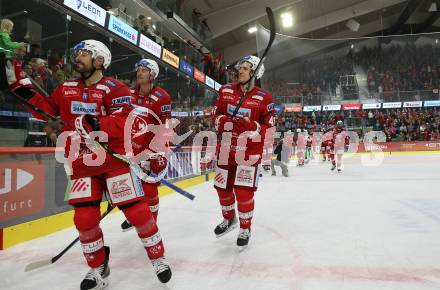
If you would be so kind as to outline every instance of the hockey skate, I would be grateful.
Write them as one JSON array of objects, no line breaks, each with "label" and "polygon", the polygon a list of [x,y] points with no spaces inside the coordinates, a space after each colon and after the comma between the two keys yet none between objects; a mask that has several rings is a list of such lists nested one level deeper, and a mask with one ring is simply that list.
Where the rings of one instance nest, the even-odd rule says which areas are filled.
[{"label": "hockey skate", "polygon": [[159,257],[161,258],[151,260],[154,269],[157,276],[160,281],[160,282],[165,283],[169,282],[172,276],[172,273],[169,265],[165,258],[166,257]]},{"label": "hockey skate", "polygon": [[251,231],[249,227],[249,229],[244,229],[240,228],[240,229],[237,240],[237,245],[239,248],[239,250],[244,250],[247,246],[251,235]]},{"label": "hockey skate", "polygon": [[218,238],[224,235],[232,230],[237,227],[237,220],[235,216],[232,219],[228,220],[224,219],[219,225],[217,225],[214,231],[215,234],[217,238]]},{"label": "hockey skate", "polygon": [[121,224],[121,228],[123,232],[129,231],[129,230],[133,229],[133,225],[127,220],[126,220]]},{"label": "hockey skate", "polygon": [[101,290],[105,288],[109,285],[108,278],[110,271],[108,264],[110,251],[109,247],[105,246],[104,249],[105,249],[106,257],[104,263],[100,266],[96,268],[91,268],[83,280],[80,285],[80,290]]},{"label": "hockey skate", "polygon": [[337,171],[339,173],[341,173],[342,169],[340,168],[338,168]]},{"label": "hockey skate", "polygon": [[336,169],[336,165],[332,165],[331,170],[332,171],[334,171]]}]

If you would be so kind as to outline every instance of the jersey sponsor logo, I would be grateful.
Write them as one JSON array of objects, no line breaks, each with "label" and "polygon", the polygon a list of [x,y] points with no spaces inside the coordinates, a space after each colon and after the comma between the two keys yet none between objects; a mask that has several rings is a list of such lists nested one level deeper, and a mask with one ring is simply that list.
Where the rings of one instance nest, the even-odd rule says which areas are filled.
[{"label": "jersey sponsor logo", "polygon": [[121,96],[123,97],[114,98],[112,101],[112,103],[117,105],[124,104],[130,104],[131,102],[131,96]]},{"label": "jersey sponsor logo", "polygon": [[66,98],[67,97],[79,96],[80,92],[81,91],[77,88],[63,88],[63,94]]},{"label": "jersey sponsor logo", "polygon": [[97,115],[97,104],[95,103],[87,103],[75,101],[72,101],[71,106],[71,113],[74,114],[82,114]]},{"label": "jersey sponsor logo", "polygon": [[237,171],[235,179],[235,185],[250,187],[254,187],[255,175],[255,173],[256,167],[239,165],[237,168]]},{"label": "jersey sponsor logo", "polygon": [[221,91],[224,93],[227,93],[234,94],[234,91],[231,89],[225,88]]},{"label": "jersey sponsor logo", "polygon": [[103,91],[94,90],[90,90],[89,93],[89,97],[90,95],[91,99],[102,99],[104,96],[102,92]]},{"label": "jersey sponsor logo", "polygon": [[234,100],[234,97],[232,96],[226,95],[221,96],[224,98],[222,99],[229,100]]},{"label": "jersey sponsor logo", "polygon": [[78,82],[65,82],[64,81],[63,86],[72,86],[70,87],[74,86],[77,86],[78,84]]},{"label": "jersey sponsor logo", "polygon": [[107,95],[109,92],[110,94],[110,88],[107,86],[100,84],[99,83],[96,87],[96,89],[105,91]]},{"label": "jersey sponsor logo", "polygon": [[155,91],[154,94],[155,94],[159,97],[163,97],[163,94],[161,92],[157,91]]},{"label": "jersey sponsor logo", "polygon": [[107,186],[111,199],[115,203],[117,203],[131,200],[143,195],[137,189],[134,184],[130,173],[126,173],[121,175],[106,179]]},{"label": "jersey sponsor logo", "polygon": [[248,105],[252,105],[257,106],[260,104],[258,103],[253,101],[249,101],[245,103]]},{"label": "jersey sponsor logo", "polygon": [[[248,108],[244,108],[240,107],[238,111],[236,115],[236,116],[241,117],[246,117],[250,118],[252,110]],[[229,104],[228,103],[227,109],[227,113],[231,115],[233,115],[234,112],[236,108],[236,106]]]},{"label": "jersey sponsor logo", "polygon": [[104,81],[106,82],[104,83],[106,83],[112,87],[116,87],[116,84],[112,81],[108,79]]},{"label": "jersey sponsor logo", "polygon": [[90,197],[92,196],[91,187],[91,179],[90,177],[86,177],[84,178],[74,179],[72,182],[69,197],[69,201],[70,199],[81,198]]},{"label": "jersey sponsor logo", "polygon": [[155,101],[157,102],[159,100],[157,96],[153,95],[148,96]]},{"label": "jersey sponsor logo", "polygon": [[256,99],[262,101],[263,99],[263,97],[259,95],[255,95],[251,97],[254,99]]},{"label": "jersey sponsor logo", "polygon": [[216,170],[216,174],[214,180],[214,185],[220,188],[225,189],[226,189],[227,186],[228,172],[227,170],[217,167]]},{"label": "jersey sponsor logo", "polygon": [[275,104],[273,103],[269,104],[267,107],[267,111],[270,111],[268,112],[275,110]]},{"label": "jersey sponsor logo", "polygon": [[164,105],[161,107],[161,111],[164,112],[170,112],[171,110],[171,105]]}]

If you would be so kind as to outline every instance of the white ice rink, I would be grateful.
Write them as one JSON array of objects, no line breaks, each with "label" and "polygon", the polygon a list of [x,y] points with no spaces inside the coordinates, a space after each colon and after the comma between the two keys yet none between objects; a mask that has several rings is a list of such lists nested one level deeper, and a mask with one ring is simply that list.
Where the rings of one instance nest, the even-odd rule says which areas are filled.
[{"label": "white ice rink", "polygon": [[[256,207],[249,247],[240,254],[235,245],[238,230],[218,239],[214,238],[213,229],[221,219],[217,196],[211,182],[188,189],[198,197],[192,202],[176,194],[161,198],[159,225],[173,273],[171,290],[234,290],[238,289],[267,290],[283,289],[298,290],[440,290],[440,154],[422,154],[417,155],[386,155],[383,165],[373,167],[361,166],[359,156],[347,159],[342,174],[331,172],[329,163],[318,162],[298,169],[291,163],[289,179],[279,176],[272,177],[269,172],[265,172],[256,195]],[[53,265],[28,273],[23,272],[25,265],[33,261],[50,257],[59,252],[77,236],[76,230],[71,228],[0,252],[0,289],[45,289],[79,289],[80,282],[88,270],[78,244]],[[166,289],[156,278],[135,231],[123,233],[119,228],[123,218],[121,212],[108,216],[102,223],[106,243],[111,247],[110,264],[111,272],[109,289]]]}]

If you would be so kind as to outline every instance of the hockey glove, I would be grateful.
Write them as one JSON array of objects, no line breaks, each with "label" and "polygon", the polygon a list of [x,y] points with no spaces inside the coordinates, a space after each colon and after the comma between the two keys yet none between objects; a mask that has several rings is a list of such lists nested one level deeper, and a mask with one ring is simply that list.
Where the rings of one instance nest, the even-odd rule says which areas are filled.
[{"label": "hockey glove", "polygon": [[15,88],[12,91],[16,94],[25,99],[28,100],[33,97],[36,93],[34,90],[26,86],[19,86]]},{"label": "hockey glove", "polygon": [[225,131],[225,130],[229,130],[233,127],[231,125],[231,128],[228,128],[227,123],[233,124],[232,123],[232,118],[228,116],[224,115],[219,115],[215,120],[215,128],[218,133],[221,133]]},{"label": "hockey glove", "polygon": [[89,133],[93,131],[99,131],[100,128],[99,123],[99,119],[95,117],[88,115],[81,115],[75,119],[75,129],[79,134],[81,136],[87,139],[90,138]]},{"label": "hockey glove", "polygon": [[249,131],[259,133],[260,129],[260,125],[256,122],[255,121],[251,121],[247,118],[242,118],[236,117],[238,118],[234,118],[234,132],[236,132],[238,134]]}]

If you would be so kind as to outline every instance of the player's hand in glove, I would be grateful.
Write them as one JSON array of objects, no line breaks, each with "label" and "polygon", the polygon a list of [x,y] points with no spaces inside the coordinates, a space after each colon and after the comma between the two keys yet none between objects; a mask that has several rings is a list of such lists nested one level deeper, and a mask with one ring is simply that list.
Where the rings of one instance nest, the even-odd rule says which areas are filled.
[{"label": "player's hand in glove", "polygon": [[99,119],[90,115],[81,115],[75,119],[75,129],[82,137],[86,138],[90,138],[89,133],[93,131],[99,131],[100,129]]},{"label": "player's hand in glove", "polygon": [[259,124],[257,122],[253,121],[252,121],[247,117],[241,118],[237,117],[233,119],[234,123],[234,132],[236,132],[238,134],[249,131],[252,132],[259,132],[260,128]]},{"label": "player's hand in glove", "polygon": [[28,100],[33,97],[36,93],[36,91],[32,89],[27,86],[21,85],[20,85],[16,87],[11,91],[13,92],[19,96],[27,100]]},{"label": "player's hand in glove", "polygon": [[[215,127],[218,133],[221,133],[225,131],[226,130],[230,130],[232,127],[232,119],[230,116],[224,115],[219,115],[215,120]],[[228,124],[230,124],[230,126],[228,129]]]},{"label": "player's hand in glove", "polygon": [[156,175],[160,176],[167,167],[167,160],[166,158],[162,156],[159,156],[155,159],[150,159],[150,171]]}]

